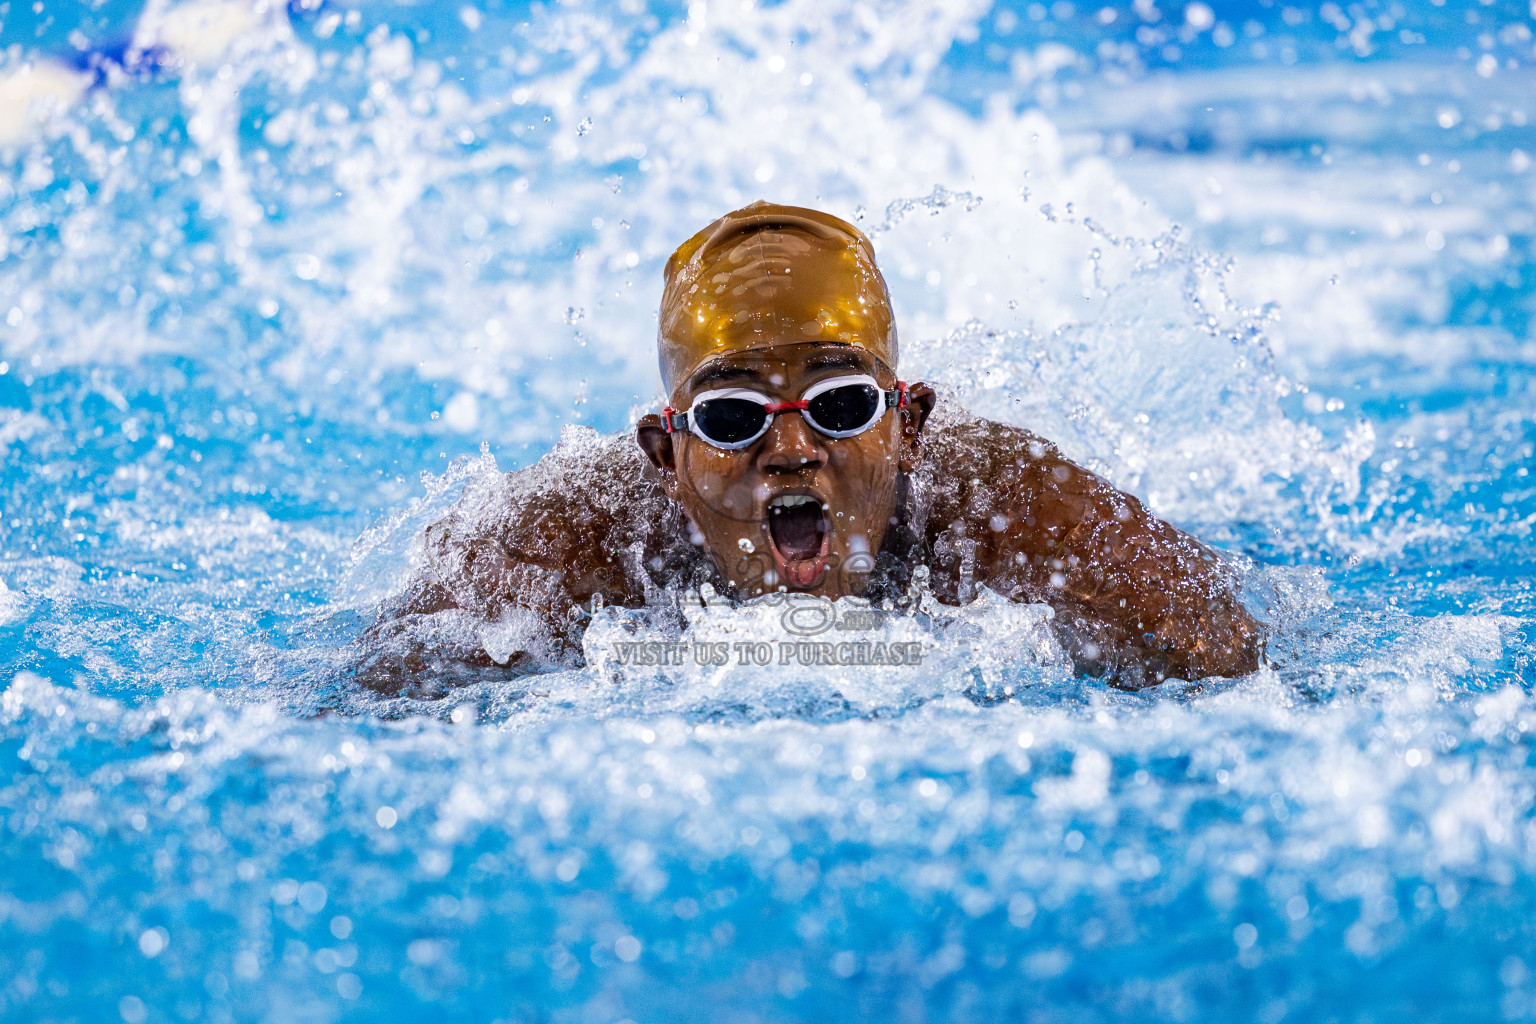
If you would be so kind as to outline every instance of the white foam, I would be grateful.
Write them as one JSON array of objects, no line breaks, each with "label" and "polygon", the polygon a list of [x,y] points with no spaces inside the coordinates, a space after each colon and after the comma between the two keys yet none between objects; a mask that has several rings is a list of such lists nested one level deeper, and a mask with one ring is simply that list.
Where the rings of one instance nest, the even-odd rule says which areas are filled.
[{"label": "white foam", "polygon": [[37,59],[13,69],[0,70],[0,147],[17,146],[34,138],[49,124],[58,124],[65,113],[83,95],[89,80],[87,76],[53,60]]},{"label": "white foam", "polygon": [[23,595],[9,590],[2,579],[0,581],[0,625],[7,625],[22,619],[26,608],[26,603]]}]

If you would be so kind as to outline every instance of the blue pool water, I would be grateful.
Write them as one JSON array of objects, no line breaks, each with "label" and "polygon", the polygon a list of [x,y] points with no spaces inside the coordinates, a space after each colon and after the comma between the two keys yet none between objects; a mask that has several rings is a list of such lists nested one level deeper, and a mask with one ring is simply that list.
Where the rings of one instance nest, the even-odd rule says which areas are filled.
[{"label": "blue pool water", "polygon": [[[0,1020],[14,1021],[627,1021],[1480,1021],[1536,1019],[1536,605],[1532,529],[1536,521],[1536,12],[1526,3],[889,3],[405,3],[13,2],[0,10]],[[470,676],[443,696],[384,700],[347,685],[357,636],[410,573],[418,534],[473,481],[628,425],[657,398],[653,328],[661,261],[699,224],[759,196],[823,206],[871,230],[898,305],[908,378],[940,381],[950,402],[1032,428],[1244,563],[1247,601],[1273,628],[1271,667],[1248,679],[1125,694],[1073,675],[1035,610],[992,598],[884,627],[925,650],[924,671],[617,666],[616,637],[672,638],[665,625],[608,610],[588,632],[587,663],[512,681]],[[776,609],[693,608],[690,637],[781,639]],[[492,650],[499,625],[454,625]]]}]

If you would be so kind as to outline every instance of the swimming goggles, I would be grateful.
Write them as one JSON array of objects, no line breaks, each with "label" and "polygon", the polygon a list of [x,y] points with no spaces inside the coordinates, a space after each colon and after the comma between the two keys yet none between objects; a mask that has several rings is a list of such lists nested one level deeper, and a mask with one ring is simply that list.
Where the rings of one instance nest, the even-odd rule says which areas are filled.
[{"label": "swimming goggles", "polygon": [[707,391],[696,396],[690,409],[681,412],[667,407],[661,415],[667,432],[691,432],[713,446],[730,450],[745,448],[765,434],[776,413],[798,410],[810,426],[830,438],[849,438],[865,432],[877,422],[888,408],[901,408],[908,404],[908,384],[898,381],[895,389],[881,389],[875,379],[867,375],[849,375],[828,378],[810,386],[799,401],[779,402],[751,389],[733,388]]}]

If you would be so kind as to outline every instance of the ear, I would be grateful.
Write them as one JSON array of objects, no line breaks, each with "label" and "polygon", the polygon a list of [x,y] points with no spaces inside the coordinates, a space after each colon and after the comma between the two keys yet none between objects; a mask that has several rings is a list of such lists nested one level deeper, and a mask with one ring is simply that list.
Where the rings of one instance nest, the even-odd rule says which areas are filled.
[{"label": "ear", "polygon": [[673,437],[665,430],[661,417],[656,414],[647,414],[638,421],[635,440],[654,468],[659,472],[663,488],[669,498],[675,499],[677,487],[676,458],[677,453],[673,443]]},{"label": "ear", "polygon": [[921,462],[923,451],[922,430],[936,403],[936,393],[927,385],[920,382],[910,386],[908,393],[908,405],[902,409],[900,470],[904,473],[912,473]]}]

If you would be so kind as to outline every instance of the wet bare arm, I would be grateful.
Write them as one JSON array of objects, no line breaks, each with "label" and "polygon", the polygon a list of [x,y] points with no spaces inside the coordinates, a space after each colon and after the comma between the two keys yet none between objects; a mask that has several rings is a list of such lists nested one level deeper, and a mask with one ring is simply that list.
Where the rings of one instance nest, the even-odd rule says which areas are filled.
[{"label": "wet bare arm", "polygon": [[1262,629],[1240,604],[1231,572],[1210,549],[1149,513],[1138,500],[1063,458],[1052,444],[1026,431],[979,419],[934,435],[926,458],[937,464],[928,530],[935,555],[935,581],[946,581],[957,599],[967,577],[1019,600],[1047,602],[1055,608],[1057,629],[1082,669],[1110,673],[1119,686],[1140,687],[1168,678],[1247,675],[1261,664]]}]

